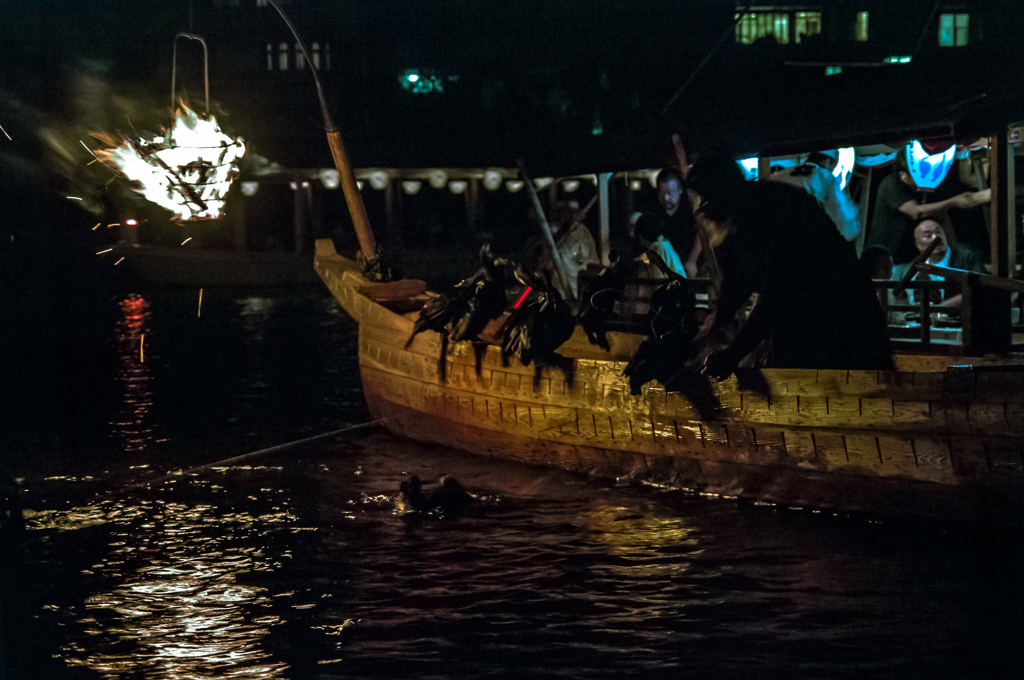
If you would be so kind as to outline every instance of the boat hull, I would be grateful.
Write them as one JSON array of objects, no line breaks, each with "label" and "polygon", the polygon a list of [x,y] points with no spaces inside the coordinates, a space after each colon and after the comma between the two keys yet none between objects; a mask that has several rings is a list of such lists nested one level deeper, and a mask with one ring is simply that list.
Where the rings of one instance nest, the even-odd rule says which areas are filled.
[{"label": "boat hull", "polygon": [[652,382],[634,396],[621,372],[632,350],[627,341],[617,338],[610,354],[593,347],[579,331],[560,351],[573,359],[571,372],[502,363],[497,346],[478,353],[469,343],[456,343],[442,359],[439,335],[429,331],[410,340],[415,313],[397,313],[387,308],[386,287],[376,290],[346,261],[325,248],[317,259],[317,269],[338,300],[359,323],[359,362],[366,398],[372,413],[397,434],[483,454],[623,480],[781,504],[883,514],[944,515],[960,519],[987,518],[1017,522],[1024,490],[1024,394],[1021,370],[1012,366],[948,369],[944,358],[904,359],[899,372],[770,369],[763,372],[765,392],[760,395],[741,389],[734,377],[717,385],[723,417],[702,422],[685,398]]}]

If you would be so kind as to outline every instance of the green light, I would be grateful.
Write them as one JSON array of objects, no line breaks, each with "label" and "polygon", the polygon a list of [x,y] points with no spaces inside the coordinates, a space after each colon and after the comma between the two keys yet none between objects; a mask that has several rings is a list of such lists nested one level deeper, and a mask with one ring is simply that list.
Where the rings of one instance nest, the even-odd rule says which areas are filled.
[{"label": "green light", "polygon": [[842,68],[838,66],[830,66],[825,68],[825,76],[829,76],[838,74],[842,72]]}]

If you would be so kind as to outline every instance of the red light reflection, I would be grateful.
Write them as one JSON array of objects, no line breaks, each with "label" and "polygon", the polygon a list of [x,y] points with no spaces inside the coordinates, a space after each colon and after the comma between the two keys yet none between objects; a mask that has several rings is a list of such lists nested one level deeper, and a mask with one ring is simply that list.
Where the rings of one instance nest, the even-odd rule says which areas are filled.
[{"label": "red light reflection", "polygon": [[115,329],[118,346],[119,364],[118,375],[123,397],[119,415],[114,427],[124,441],[126,452],[143,451],[153,438],[152,429],[147,421],[152,404],[151,375],[147,364],[142,361],[141,342],[148,330],[149,307],[147,301],[141,296],[133,294],[120,303],[122,314]]}]

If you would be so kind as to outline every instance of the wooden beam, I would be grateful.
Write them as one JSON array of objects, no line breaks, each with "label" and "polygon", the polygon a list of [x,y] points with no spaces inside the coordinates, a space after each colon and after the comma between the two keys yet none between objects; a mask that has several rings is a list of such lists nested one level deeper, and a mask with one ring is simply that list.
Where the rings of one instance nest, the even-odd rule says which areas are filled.
[{"label": "wooden beam", "polygon": [[1009,144],[1007,129],[1002,129],[998,134],[990,138],[990,183],[991,189],[990,220],[992,276],[1016,278],[1015,209],[1015,186],[1013,149]]},{"label": "wooden beam", "polygon": [[598,177],[599,213],[599,260],[603,266],[609,266],[610,238],[610,215],[609,192],[609,183],[613,173],[600,173]]},{"label": "wooden beam", "polygon": [[308,186],[308,180],[297,179],[291,183],[293,194],[294,241],[294,252],[297,254],[302,254],[305,243],[307,240],[307,225],[308,217],[304,185]]}]

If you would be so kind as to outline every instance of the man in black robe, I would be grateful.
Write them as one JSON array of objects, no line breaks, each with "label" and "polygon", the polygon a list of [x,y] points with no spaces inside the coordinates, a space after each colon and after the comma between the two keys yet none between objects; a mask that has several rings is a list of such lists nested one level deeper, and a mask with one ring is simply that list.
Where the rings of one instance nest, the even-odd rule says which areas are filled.
[{"label": "man in black robe", "polygon": [[737,163],[727,154],[712,151],[697,158],[687,179],[687,187],[694,195],[696,210],[712,223],[724,229],[726,236],[721,248],[722,288],[710,334],[727,327],[753,292],[759,293],[756,305],[730,345],[709,355],[705,371],[721,380],[729,376],[739,363],[765,339],[771,338],[771,366],[793,368],[894,370],[894,363],[885,320],[870,280],[859,267],[854,247],[843,239],[833,223],[814,198],[797,188],[777,182],[746,182]]}]

